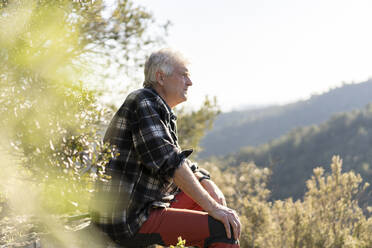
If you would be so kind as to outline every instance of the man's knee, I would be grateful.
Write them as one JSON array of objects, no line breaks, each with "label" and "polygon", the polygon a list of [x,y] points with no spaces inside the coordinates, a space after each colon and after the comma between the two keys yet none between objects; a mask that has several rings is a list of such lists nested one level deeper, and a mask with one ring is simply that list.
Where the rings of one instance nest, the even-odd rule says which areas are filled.
[{"label": "man's knee", "polygon": [[221,243],[230,244],[234,245],[234,244],[238,245],[239,244],[238,240],[233,239],[233,231],[230,225],[230,231],[232,236],[231,239],[228,238],[226,233],[224,224],[210,216],[208,216],[208,222],[210,233],[210,237],[206,240],[205,244],[208,248],[210,244],[217,243]]}]

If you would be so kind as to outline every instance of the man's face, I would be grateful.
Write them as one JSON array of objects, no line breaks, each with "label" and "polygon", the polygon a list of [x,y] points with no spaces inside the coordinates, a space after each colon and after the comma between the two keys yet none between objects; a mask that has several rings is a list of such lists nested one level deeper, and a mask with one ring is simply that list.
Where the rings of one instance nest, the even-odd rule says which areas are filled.
[{"label": "man's face", "polygon": [[172,108],[178,104],[187,100],[187,93],[188,87],[192,85],[192,82],[189,77],[189,73],[187,68],[183,65],[176,65],[172,74],[164,77],[164,83],[163,88],[165,95],[166,100],[170,107],[172,107]]}]

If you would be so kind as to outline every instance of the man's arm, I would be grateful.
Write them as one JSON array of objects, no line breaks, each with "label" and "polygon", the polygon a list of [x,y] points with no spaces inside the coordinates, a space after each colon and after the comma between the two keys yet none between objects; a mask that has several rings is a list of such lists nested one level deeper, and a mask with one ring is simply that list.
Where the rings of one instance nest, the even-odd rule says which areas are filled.
[{"label": "man's arm", "polygon": [[239,239],[240,233],[241,225],[238,217],[235,211],[217,203],[210,195],[201,185],[196,178],[187,164],[184,163],[175,170],[174,179],[175,184],[184,192],[189,196],[205,210],[211,216],[216,219],[220,221],[224,224],[226,232],[228,238],[231,238],[230,224],[233,230],[235,240]]},{"label": "man's arm", "polygon": [[208,179],[205,179],[200,182],[200,183],[203,187],[209,194],[212,198],[220,204],[224,206],[227,206],[224,194],[222,192],[219,188],[212,180]]},{"label": "man's arm", "polygon": [[186,158],[186,162],[188,165],[192,170],[195,176],[200,183],[203,187],[216,202],[224,206],[227,206],[226,201],[224,195],[220,189],[218,187],[210,178],[210,173],[206,170],[202,168],[198,167],[196,163],[191,163],[191,161],[187,159]]}]

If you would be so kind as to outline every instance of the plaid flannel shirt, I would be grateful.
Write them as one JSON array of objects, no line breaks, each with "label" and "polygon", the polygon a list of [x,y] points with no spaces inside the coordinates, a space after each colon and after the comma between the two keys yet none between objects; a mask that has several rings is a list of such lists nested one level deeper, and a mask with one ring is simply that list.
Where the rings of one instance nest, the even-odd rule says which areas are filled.
[{"label": "plaid flannel shirt", "polygon": [[97,181],[91,208],[92,221],[110,236],[113,240],[132,237],[147,219],[149,214],[149,209],[153,207],[167,207],[178,191],[177,187],[173,182],[173,176],[175,171],[193,151],[191,150],[181,151],[177,141],[176,117],[170,108],[153,88],[143,88],[131,93],[114,116],[106,132],[104,141],[116,146],[119,155],[111,159],[106,169],[106,174],[112,178],[106,181]]}]

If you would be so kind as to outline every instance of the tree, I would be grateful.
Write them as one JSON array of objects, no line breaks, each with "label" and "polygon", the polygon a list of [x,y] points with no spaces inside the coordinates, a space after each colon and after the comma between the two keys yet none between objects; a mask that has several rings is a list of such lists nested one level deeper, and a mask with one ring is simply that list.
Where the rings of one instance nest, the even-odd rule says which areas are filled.
[{"label": "tree", "polygon": [[[2,27],[0,31],[0,83],[1,96],[0,103],[1,143],[2,153],[11,154],[13,158],[2,161],[2,178],[14,179],[14,173],[19,178],[32,180],[32,186],[23,188],[43,188],[45,192],[41,201],[52,212],[65,212],[87,208],[88,194],[81,193],[92,189],[92,182],[97,178],[104,180],[103,172],[108,159],[114,155],[115,151],[103,143],[101,135],[111,115],[110,110],[99,102],[101,95],[110,91],[89,87],[92,79],[104,82],[110,74],[120,73],[135,82],[134,71],[141,69],[148,50],[161,44],[169,23],[163,25],[157,24],[151,14],[145,9],[127,0],[119,0],[110,8],[105,6],[104,1],[82,0],[78,1],[66,0],[27,0],[6,1],[2,0],[0,7],[0,23]],[[207,99],[200,110],[191,112],[180,110],[181,146],[196,146],[206,129],[210,127],[218,111],[216,103]],[[8,180],[3,180],[0,186],[3,192],[9,191]]]},{"label": "tree", "polygon": [[271,172],[266,168],[261,168],[251,163],[243,163],[236,167],[223,168],[223,165],[213,166],[209,163],[201,165],[210,170],[213,180],[220,186],[226,197],[228,205],[238,212],[242,223],[242,234],[240,240],[241,247],[258,248],[264,247],[313,248],[319,247],[323,248],[340,247],[372,247],[372,241],[372,218],[367,218],[359,206],[359,197],[365,191],[369,184],[363,183],[361,176],[352,172],[342,172],[342,160],[337,156],[333,156],[330,173],[325,173],[324,169],[320,167],[313,170],[313,176],[307,182],[307,189],[304,199],[295,201],[290,198],[273,202],[268,201],[270,192],[267,188],[267,183]]},{"label": "tree", "polygon": [[[30,233],[41,227],[62,242],[83,238],[79,236],[67,235],[57,219],[46,213],[57,215],[79,211],[87,211],[89,195],[93,188],[94,180],[110,180],[102,174],[110,157],[115,156],[115,150],[102,142],[102,133],[111,116],[110,109],[98,101],[103,94],[113,92],[104,87],[94,88],[88,85],[94,81],[104,82],[113,74],[119,74],[131,81],[136,81],[135,72],[143,67],[145,56],[149,50],[161,44],[169,23],[159,26],[148,11],[128,0],[117,0],[112,7],[107,8],[102,0],[0,0],[0,161],[0,221],[5,212],[3,202],[5,197],[14,213],[28,213],[38,217],[39,224],[34,220],[21,227],[9,226],[17,232],[0,233],[0,244],[6,244],[19,238],[24,242]],[[205,116],[195,121],[210,122]],[[215,106],[207,101],[204,109]],[[86,247],[87,243],[83,240],[81,247]],[[198,128],[198,135],[204,128],[202,123],[203,128]],[[122,88],[130,84],[127,80]]]},{"label": "tree", "polygon": [[[7,1],[2,0],[0,6],[0,64],[2,69],[0,73],[0,83],[1,97],[0,102],[1,144],[1,153],[10,154],[12,158],[2,162],[2,191],[9,191],[8,182],[14,178],[14,173],[23,180],[32,180],[34,185],[42,186],[45,192],[42,202],[51,210],[55,212],[73,211],[78,206],[86,206],[87,196],[81,193],[91,188],[92,179],[101,175],[110,156],[114,156],[114,151],[101,142],[101,130],[107,120],[107,110],[98,103],[97,98],[101,92],[87,87],[88,75],[97,71],[96,76],[113,64],[118,68],[126,68],[125,72],[129,72],[131,67],[141,67],[144,59],[140,51],[144,51],[159,42],[159,38],[146,32],[151,25],[155,25],[153,17],[142,7],[135,6],[131,1],[119,0],[106,18],[102,15],[107,10],[103,1],[83,0],[78,1],[64,0],[55,0],[51,1],[37,0],[27,1],[23,0]],[[165,27],[160,29],[164,33]]]}]

